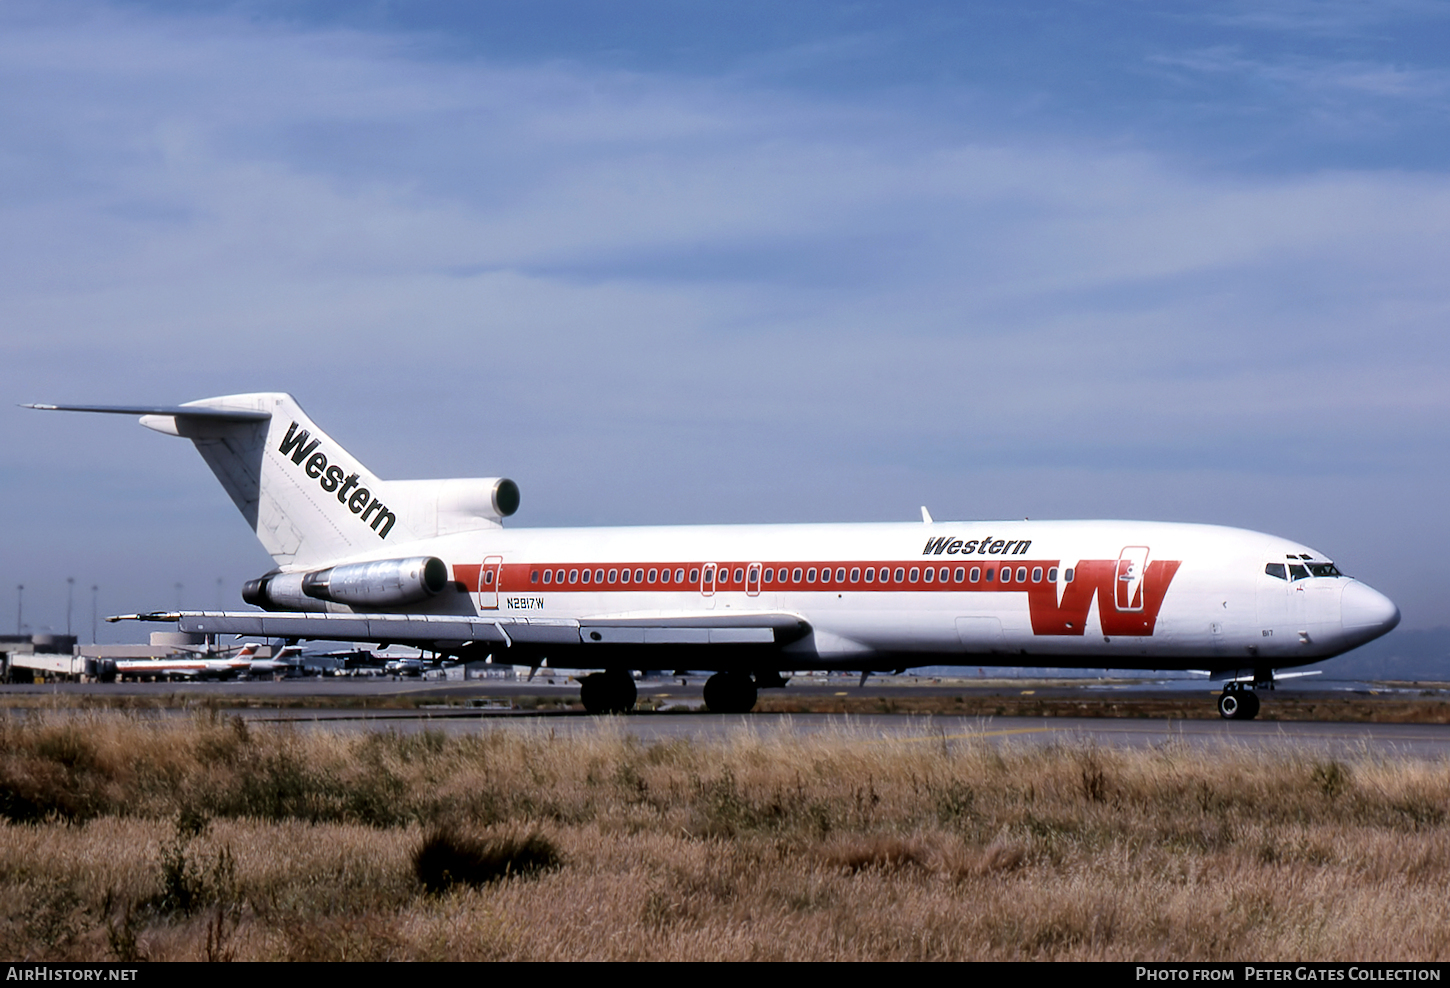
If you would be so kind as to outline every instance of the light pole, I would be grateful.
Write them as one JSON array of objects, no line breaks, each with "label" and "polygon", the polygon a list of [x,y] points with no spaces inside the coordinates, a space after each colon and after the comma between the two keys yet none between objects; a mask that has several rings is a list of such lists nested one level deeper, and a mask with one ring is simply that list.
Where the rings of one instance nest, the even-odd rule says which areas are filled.
[{"label": "light pole", "polygon": [[74,577],[67,577],[68,591],[66,634],[68,638],[72,636],[73,593],[75,580]]},{"label": "light pole", "polygon": [[93,599],[92,618],[92,643],[94,646],[97,642],[98,592],[98,585],[93,584],[91,590]]},{"label": "light pole", "polygon": [[18,584],[17,589],[17,635],[22,634],[23,624],[23,598],[24,584]]}]

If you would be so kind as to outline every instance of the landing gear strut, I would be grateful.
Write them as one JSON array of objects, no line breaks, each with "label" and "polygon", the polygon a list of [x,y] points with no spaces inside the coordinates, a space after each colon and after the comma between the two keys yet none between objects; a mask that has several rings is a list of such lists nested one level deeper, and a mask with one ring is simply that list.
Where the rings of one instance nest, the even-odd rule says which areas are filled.
[{"label": "landing gear strut", "polygon": [[755,706],[757,699],[757,685],[750,675],[740,672],[722,672],[713,675],[706,681],[703,692],[705,702],[709,710],[716,713],[747,713]]},{"label": "landing gear strut", "polygon": [[595,673],[585,676],[581,682],[581,701],[587,712],[593,714],[626,713],[633,709],[637,698],[637,689],[633,680],[627,671],[612,670],[601,673]]},{"label": "landing gear strut", "polygon": [[1218,707],[1220,714],[1224,719],[1241,720],[1252,720],[1260,711],[1260,702],[1257,694],[1243,683],[1231,682],[1226,684],[1218,700]]}]

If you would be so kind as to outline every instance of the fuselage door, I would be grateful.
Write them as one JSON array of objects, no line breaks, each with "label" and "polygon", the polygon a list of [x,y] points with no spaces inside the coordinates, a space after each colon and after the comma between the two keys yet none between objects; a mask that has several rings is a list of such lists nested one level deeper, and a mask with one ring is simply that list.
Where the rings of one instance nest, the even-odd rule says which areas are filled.
[{"label": "fuselage door", "polygon": [[498,606],[498,585],[500,577],[502,561],[502,556],[490,556],[485,558],[479,572],[479,584],[477,590],[479,597],[479,609],[484,610],[496,610]]},{"label": "fuselage door", "polygon": [[700,590],[703,596],[710,597],[714,595],[715,591],[715,573],[716,567],[714,563],[707,563],[702,566]]},{"label": "fuselage door", "polygon": [[1120,612],[1137,612],[1143,610],[1144,580],[1150,548],[1143,546],[1125,547],[1120,554],[1115,573],[1115,607]]},{"label": "fuselage door", "polygon": [[748,596],[758,596],[760,592],[760,588],[762,568],[762,564],[758,563],[750,563],[747,569],[746,578],[746,591]]}]

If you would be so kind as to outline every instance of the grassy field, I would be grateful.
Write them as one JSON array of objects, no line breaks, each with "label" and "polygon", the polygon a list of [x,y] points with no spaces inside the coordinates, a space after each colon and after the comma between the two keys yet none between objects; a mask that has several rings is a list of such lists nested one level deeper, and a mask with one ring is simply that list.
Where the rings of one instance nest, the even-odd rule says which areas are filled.
[{"label": "grassy field", "polygon": [[1179,746],[1133,752],[1085,747],[1007,748],[957,741],[787,736],[759,726],[722,743],[640,743],[616,731],[583,737],[554,736],[547,724],[468,735],[336,735],[250,726],[219,715],[160,725],[111,711],[0,718],[0,931],[12,959],[1272,959],[1445,960],[1450,953],[1450,765],[1407,761],[1335,761],[1243,751],[1204,755]]}]

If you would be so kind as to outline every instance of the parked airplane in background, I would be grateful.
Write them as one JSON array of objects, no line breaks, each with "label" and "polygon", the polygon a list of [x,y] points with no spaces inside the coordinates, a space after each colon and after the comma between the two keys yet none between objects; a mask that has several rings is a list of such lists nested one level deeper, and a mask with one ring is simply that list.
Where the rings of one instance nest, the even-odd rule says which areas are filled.
[{"label": "parked airplane in background", "polygon": [[312,422],[288,394],[258,392],[161,407],[32,405],[44,409],[134,414],[150,429],[192,440],[277,565],[245,586],[243,599],[267,611],[163,612],[135,617],[176,622],[181,631],[405,644],[466,659],[600,669],[582,680],[582,702],[592,713],[626,710],[636,702],[632,668],[710,669],[705,701],[716,712],[748,712],[760,688],[784,686],[781,669],[892,671],[920,665],[997,665],[1207,670],[1230,676],[1217,703],[1224,718],[1252,718],[1260,707],[1255,688],[1272,685],[1275,670],[1328,659],[1385,634],[1400,621],[1396,605],[1307,546],[1269,535],[1213,526],[1121,521],[934,522],[923,508],[923,523],[504,530],[501,522],[519,507],[518,486],[503,478],[385,481],[372,474]]},{"label": "parked airplane in background", "polygon": [[213,679],[217,680],[234,679],[247,672],[253,663],[258,646],[254,644],[243,645],[234,655],[217,654],[215,649],[196,649],[180,648],[193,654],[168,658],[109,658],[101,659],[97,677],[106,682],[122,679],[140,680],[145,679]]},{"label": "parked airplane in background", "polygon": [[[269,678],[283,678],[303,675],[305,671],[303,662],[302,649],[296,645],[289,645],[282,648],[270,658],[252,658],[245,671],[250,679]],[[255,652],[258,647],[250,644],[247,648]]]}]

